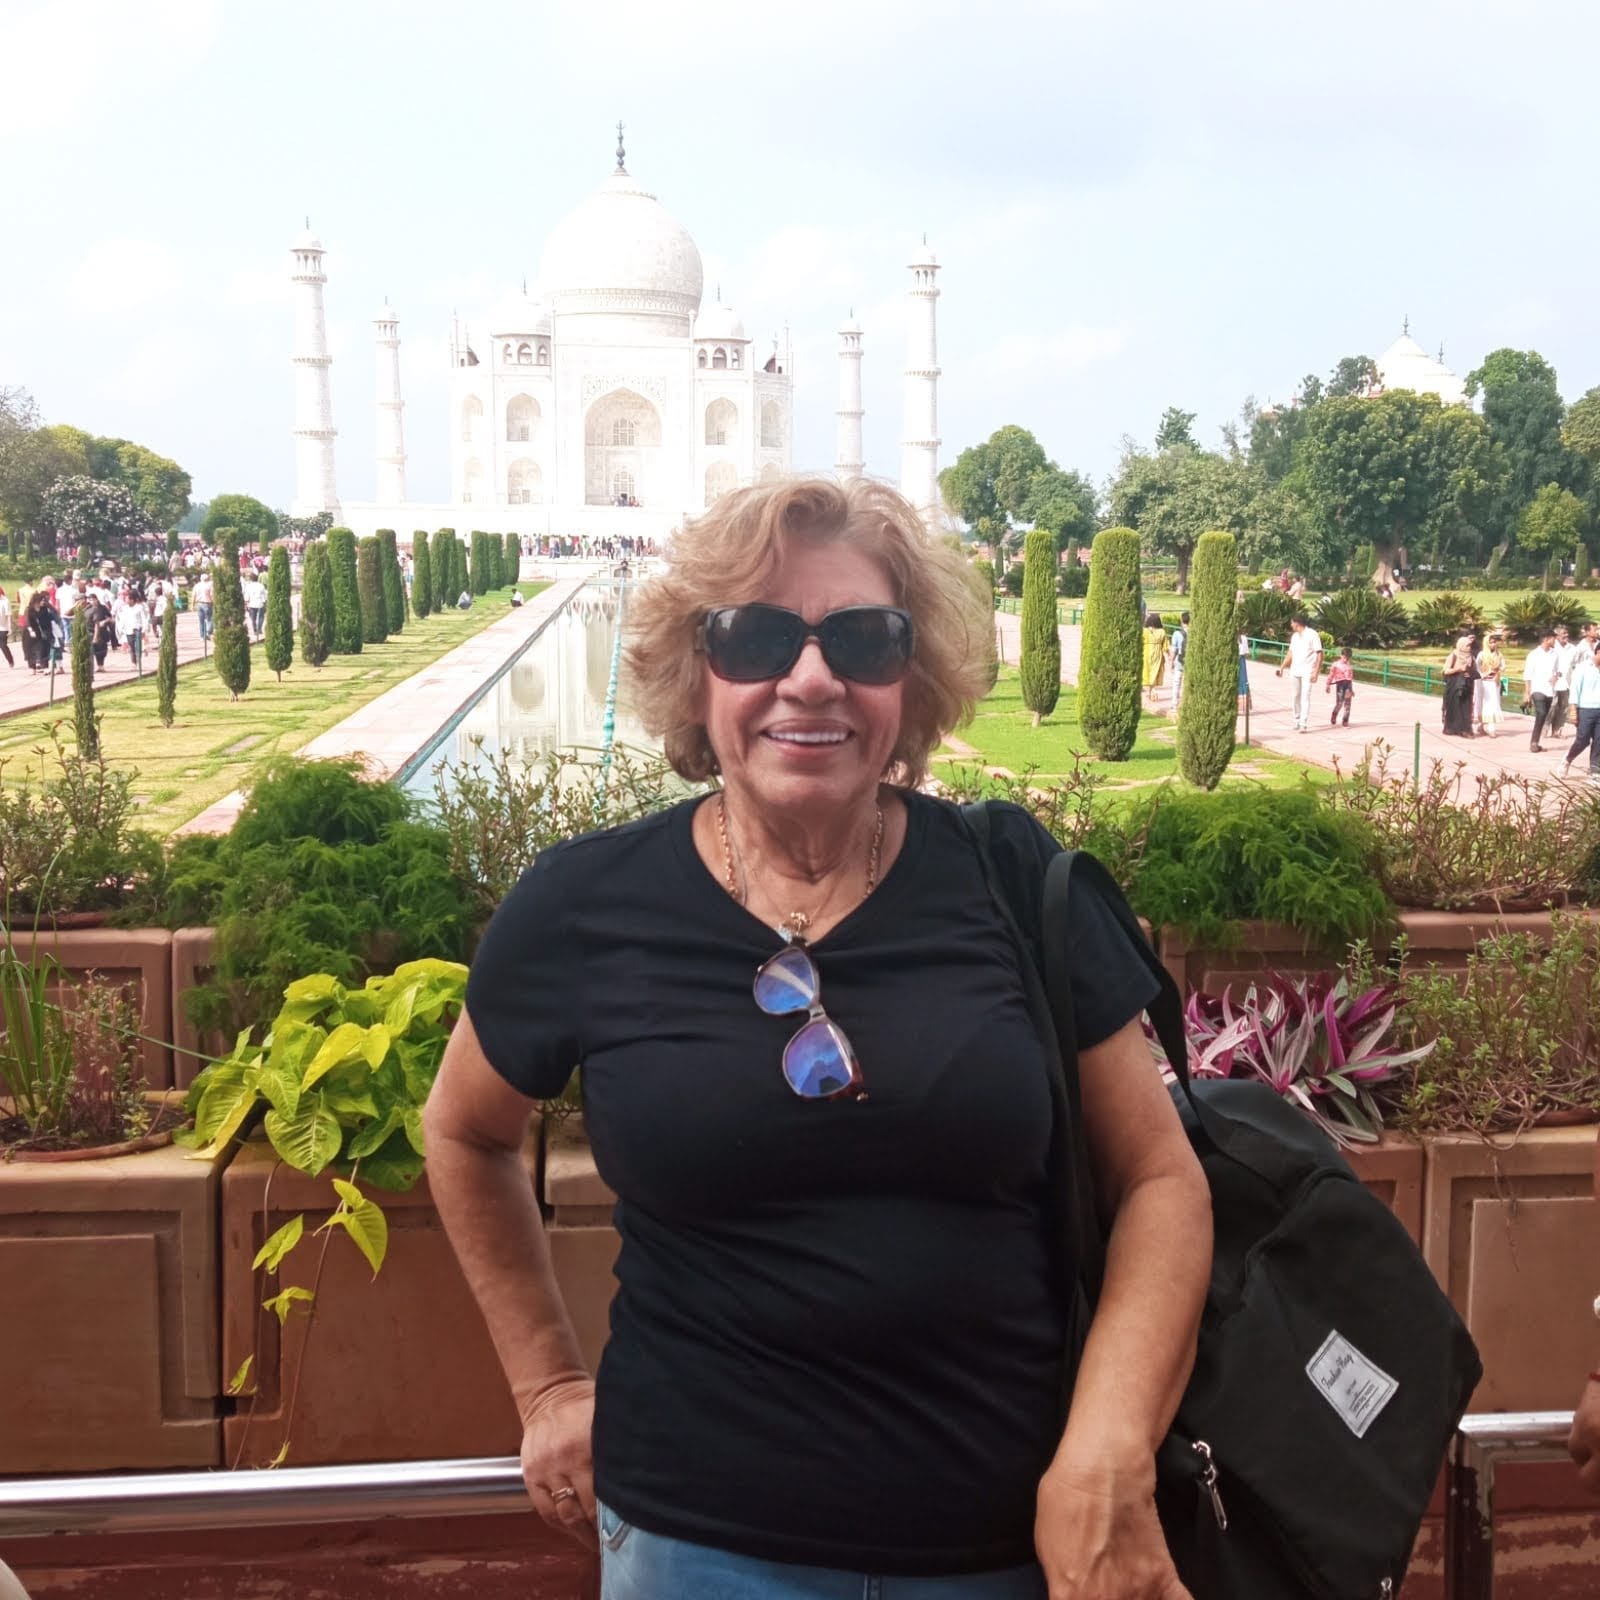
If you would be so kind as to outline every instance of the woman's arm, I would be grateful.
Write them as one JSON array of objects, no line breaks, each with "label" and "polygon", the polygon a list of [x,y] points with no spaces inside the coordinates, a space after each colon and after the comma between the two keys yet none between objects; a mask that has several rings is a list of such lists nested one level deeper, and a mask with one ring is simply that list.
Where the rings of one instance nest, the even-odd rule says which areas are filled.
[{"label": "woman's arm", "polygon": [[[469,1016],[464,1012],[454,1028],[424,1112],[428,1184],[450,1242],[490,1333],[524,1426],[523,1469],[536,1510],[591,1542],[594,1508],[589,1433],[592,1422],[593,1387],[556,1282],[542,1219],[520,1154],[533,1104],[504,1081],[486,1059]],[[568,1485],[577,1495],[553,1502],[549,1492]]]},{"label": "woman's arm", "polygon": [[1113,1218],[1102,1292],[1081,1361],[1065,1434],[1040,1487],[1037,1541],[1052,1593],[1101,1600],[1175,1600],[1185,1594],[1170,1564],[1154,1509],[1155,1453],[1169,1428],[1192,1368],[1213,1250],[1209,1188],[1136,1019],[1079,1058],[1086,1133],[1103,1213]]}]

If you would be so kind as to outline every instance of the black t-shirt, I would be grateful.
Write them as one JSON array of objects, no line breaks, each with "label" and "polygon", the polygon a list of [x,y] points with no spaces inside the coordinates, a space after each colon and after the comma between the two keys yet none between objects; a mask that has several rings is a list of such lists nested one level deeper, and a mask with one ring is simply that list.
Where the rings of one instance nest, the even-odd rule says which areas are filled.
[{"label": "black t-shirt", "polygon": [[[855,1045],[869,1098],[805,1102],[782,1079],[779,1057],[802,1018],[765,1016],[751,997],[753,975],[782,939],[728,896],[695,852],[691,801],[622,828],[566,842],[542,854],[498,910],[471,968],[466,1005],[490,1063],[526,1096],[554,1097],[581,1062],[586,1126],[599,1172],[618,1194],[619,1286],[598,1381],[594,1442],[597,1493],[624,1518],[648,1530],[769,1559],[891,1574],[972,1572],[1031,1560],[1035,1487],[1059,1441],[1064,1321],[1044,1186],[1052,1111],[1041,1045],[1029,1018],[1015,953],[955,807],[910,793],[905,845],[874,894],[812,946],[827,1010]],[[1149,1004],[1156,986],[1104,904],[1086,893],[1076,904],[1074,997],[1080,1050],[1109,1036]],[[1043,862],[1057,845],[1014,808],[996,826]]]}]

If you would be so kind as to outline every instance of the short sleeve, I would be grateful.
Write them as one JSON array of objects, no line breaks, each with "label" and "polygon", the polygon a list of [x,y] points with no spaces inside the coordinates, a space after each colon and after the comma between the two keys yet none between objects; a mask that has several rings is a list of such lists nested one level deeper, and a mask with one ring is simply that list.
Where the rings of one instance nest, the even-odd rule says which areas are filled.
[{"label": "short sleeve", "polygon": [[1107,901],[1101,888],[1085,875],[1074,871],[1070,910],[1069,951],[1077,1050],[1081,1052],[1104,1041],[1146,1010],[1159,994],[1159,983]]},{"label": "short sleeve", "polygon": [[469,968],[465,1007],[489,1064],[510,1086],[532,1099],[548,1099],[560,1095],[582,1056],[577,1019],[582,1016],[581,988],[582,963],[572,936],[571,901],[562,888],[561,849],[541,855],[521,877],[493,915]]}]

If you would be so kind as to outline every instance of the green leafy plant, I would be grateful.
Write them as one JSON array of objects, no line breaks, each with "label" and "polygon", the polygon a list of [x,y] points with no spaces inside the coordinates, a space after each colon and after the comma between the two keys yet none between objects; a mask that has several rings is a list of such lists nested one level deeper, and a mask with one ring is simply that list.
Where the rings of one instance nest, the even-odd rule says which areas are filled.
[{"label": "green leafy plant", "polygon": [[1441,910],[1527,911],[1594,898],[1600,886],[1600,795],[1573,785],[1501,772],[1467,778],[1465,764],[1434,761],[1424,780],[1415,783],[1409,771],[1390,775],[1391,746],[1376,740],[1348,775],[1341,770],[1324,797],[1331,808],[1360,818],[1370,830],[1377,849],[1377,870],[1385,891],[1399,905]]},{"label": "green leafy plant", "polygon": [[1423,642],[1452,646],[1460,635],[1481,630],[1485,620],[1480,606],[1457,593],[1445,592],[1418,603],[1411,613],[1411,624],[1414,637]]},{"label": "green leafy plant", "polygon": [[1224,947],[1238,943],[1242,921],[1261,920],[1291,925],[1316,946],[1342,952],[1350,942],[1388,929],[1393,920],[1393,908],[1373,873],[1377,848],[1363,819],[1328,808],[1314,791],[1236,787],[1212,793],[1181,790],[1169,783],[1130,802],[1122,830],[1143,838],[1142,853],[1126,887],[1134,909],[1156,927],[1172,926],[1193,943]]},{"label": "green leafy plant", "polygon": [[1525,641],[1533,642],[1544,630],[1565,625],[1572,633],[1578,633],[1590,618],[1586,605],[1575,595],[1537,591],[1515,595],[1503,605],[1500,614],[1500,625],[1509,633]]},{"label": "green leafy plant", "polygon": [[[1402,1125],[1414,1133],[1469,1132],[1484,1134],[1519,1132],[1552,1113],[1600,1113],[1600,934],[1581,917],[1557,912],[1548,941],[1520,931],[1496,933],[1480,941],[1462,969],[1406,966],[1404,941],[1396,941],[1401,967],[1401,1042],[1434,1047],[1382,1094]],[[1353,982],[1364,982],[1375,966],[1370,952],[1358,947],[1349,963]]]},{"label": "green leafy plant", "polygon": [[175,719],[175,700],[178,677],[177,628],[175,624],[163,629],[158,655],[157,684],[158,716],[164,727],[171,727]]},{"label": "green leafy plant", "polygon": [[1406,608],[1400,601],[1384,597],[1367,585],[1343,590],[1322,600],[1314,612],[1315,625],[1326,645],[1384,649],[1398,646],[1410,635],[1412,624]]},{"label": "green leafy plant", "polygon": [[[228,1056],[203,1069],[185,1101],[194,1126],[177,1137],[204,1158],[215,1157],[259,1123],[281,1162],[312,1177],[330,1171],[337,1204],[310,1234],[323,1240],[310,1285],[284,1282],[284,1265],[307,1237],[307,1217],[298,1213],[266,1239],[253,1260],[253,1268],[283,1285],[260,1306],[283,1326],[295,1313],[314,1314],[326,1252],[335,1233],[344,1233],[377,1275],[386,1259],[389,1221],[370,1189],[402,1192],[412,1187],[423,1170],[425,1151],[422,1113],[465,993],[467,969],[454,961],[424,960],[402,964],[388,975],[370,977],[361,988],[348,988],[329,972],[303,977],[285,986],[282,1006],[258,1043],[245,1030]],[[285,1443],[274,1466],[287,1459],[298,1391],[298,1367],[285,1420]],[[246,1393],[253,1354],[234,1375],[229,1392]],[[248,1421],[234,1463],[243,1458]]]},{"label": "green leafy plant", "polygon": [[383,643],[387,637],[386,601],[384,596],[381,547],[375,538],[363,538],[358,545],[358,591],[361,611],[363,644]]},{"label": "green leafy plant", "polygon": [[329,556],[325,540],[313,540],[306,545],[303,579],[300,647],[302,661],[314,668],[321,668],[331,652],[333,643],[334,603]]},{"label": "green leafy plant", "polygon": [[1251,588],[1246,591],[1235,607],[1235,634],[1241,633],[1250,638],[1286,642],[1289,636],[1291,619],[1298,613],[1297,604],[1276,588],[1269,589]]},{"label": "green leafy plant", "polygon": [[273,547],[269,565],[267,583],[268,595],[265,624],[265,658],[268,669],[274,672],[280,682],[282,673],[292,665],[294,649],[288,551],[281,543]]},{"label": "green leafy plant", "polygon": [[1024,564],[1024,589],[1022,602],[1020,683],[1022,699],[1036,727],[1054,710],[1060,695],[1060,643],[1056,599],[1056,575],[1058,552],[1054,534],[1038,528],[1026,536]]},{"label": "green leafy plant", "polygon": [[1090,583],[1082,630],[1078,706],[1081,725],[1091,750],[1099,760],[1126,761],[1135,741],[1141,709],[1142,625],[1139,572],[1140,538],[1132,528],[1105,529],[1096,536],[1092,550]]},{"label": "green leafy plant", "polygon": [[1215,789],[1234,755],[1237,710],[1238,658],[1234,593],[1237,570],[1237,545],[1233,535],[1221,531],[1203,534],[1196,544],[1191,570],[1191,622],[1187,635],[1182,703],[1179,711],[1176,743],[1179,768],[1185,779],[1203,789]]},{"label": "green leafy plant", "polygon": [[434,610],[433,587],[433,562],[428,536],[420,530],[413,535],[412,548],[413,568],[411,594],[411,608],[417,618],[424,619]]},{"label": "green leafy plant", "polygon": [[359,592],[355,535],[349,528],[337,527],[329,530],[326,540],[330,572],[333,624],[331,642],[332,654],[360,654],[363,642],[363,619]]}]

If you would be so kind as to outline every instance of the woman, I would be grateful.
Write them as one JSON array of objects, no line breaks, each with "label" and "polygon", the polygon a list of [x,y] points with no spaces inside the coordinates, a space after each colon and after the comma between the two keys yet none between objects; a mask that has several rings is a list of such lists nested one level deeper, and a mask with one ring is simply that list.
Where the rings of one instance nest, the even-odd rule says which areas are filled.
[{"label": "woman", "polygon": [[107,653],[114,643],[115,635],[115,624],[110,607],[96,594],[87,604],[87,620],[91,630],[92,648],[96,673],[104,672]]},{"label": "woman", "polygon": [[1443,731],[1448,736],[1473,737],[1472,715],[1473,701],[1473,688],[1477,675],[1474,660],[1473,637],[1469,634],[1462,634],[1443,663],[1444,684]]},{"label": "woman", "polygon": [[121,614],[117,621],[117,632],[129,650],[131,668],[137,673],[141,670],[144,636],[150,625],[150,613],[141,587],[135,584],[127,592],[127,597]]},{"label": "woman", "polygon": [[[1209,1194],[1140,1033],[1153,982],[1101,900],[1085,897],[1072,933],[1083,983],[1074,985],[1084,1120],[1111,1237],[1109,1274],[1066,1407],[1066,1332],[1045,1171],[1050,1119],[1042,1044],[1029,1023],[1019,963],[958,810],[919,791],[929,754],[989,685],[992,627],[959,556],[930,540],[909,503],[870,481],[797,480],[735,492],[675,537],[670,566],[629,608],[633,703],[682,777],[720,786],[634,824],[552,847],[524,875],[487,929],[425,1116],[431,1191],[487,1321],[524,1423],[523,1473],[543,1518],[602,1548],[603,1600],[666,1600],[722,1593],[773,1600],[860,1594],[883,1574],[900,1600],[1042,1600],[1048,1592],[1184,1600],[1152,1507],[1153,1455],[1186,1383],[1210,1259]],[[600,1174],[618,1195],[619,1286],[597,1389],[582,1365],[519,1154],[534,1100],[556,1095],[581,1063],[587,1128]],[[1002,807],[1004,843],[1042,866],[1057,845],[1022,811]]]},{"label": "woman", "polygon": [[55,629],[58,619],[49,589],[42,585],[36,588],[28,604],[23,626],[24,654],[33,672],[38,673],[48,669],[55,644]]},{"label": "woman", "polygon": [[1476,658],[1477,681],[1475,686],[1476,706],[1476,732],[1492,738],[1497,737],[1503,715],[1501,680],[1505,669],[1505,660],[1500,633],[1490,633],[1484,649]]},{"label": "woman", "polygon": [[14,668],[15,661],[9,646],[9,639],[13,624],[11,605],[3,586],[0,586],[0,655],[3,655],[9,667]]},{"label": "woman", "polygon": [[1160,615],[1152,611],[1146,616],[1143,640],[1142,680],[1145,691],[1153,706],[1155,698],[1155,690],[1163,684],[1169,650],[1167,636]]}]

